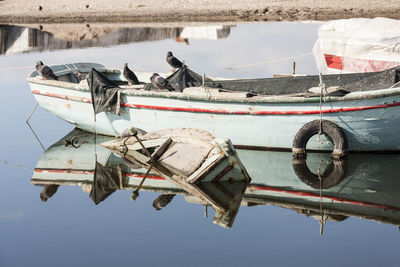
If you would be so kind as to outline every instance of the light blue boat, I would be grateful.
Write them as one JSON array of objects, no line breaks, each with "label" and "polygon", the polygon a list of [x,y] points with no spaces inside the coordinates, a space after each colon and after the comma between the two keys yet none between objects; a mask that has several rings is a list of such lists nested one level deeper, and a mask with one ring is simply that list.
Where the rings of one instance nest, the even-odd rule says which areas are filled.
[{"label": "light blue boat", "polygon": [[[319,76],[297,76],[262,79],[222,80],[204,80],[204,86],[187,88],[182,91],[171,92],[156,90],[145,90],[146,84],[128,86],[119,69],[108,69],[101,65],[92,63],[78,63],[65,65],[51,66],[61,81],[41,80],[34,71],[28,79],[32,92],[40,106],[85,131],[114,136],[120,136],[123,131],[132,126],[150,132],[168,128],[197,128],[209,131],[218,138],[230,138],[235,147],[256,149],[287,150],[292,149],[295,137],[302,127],[311,122],[317,125],[320,121],[325,120],[338,126],[346,139],[345,146],[340,148],[346,151],[376,151],[391,152],[400,150],[400,104],[399,70],[392,69],[376,73],[368,73],[333,75],[322,76],[324,84],[320,85]],[[107,78],[120,85],[120,115],[107,112],[99,113],[94,120],[91,94],[87,83],[76,79],[74,73],[88,74],[91,68],[95,68]],[[304,148],[319,150],[332,150],[332,143],[342,142],[334,137],[326,138],[322,134],[320,139],[313,134],[309,142],[302,140]],[[137,72],[139,80],[147,83],[151,74]],[[326,134],[324,125],[318,131]],[[255,94],[247,93],[254,90]]]}]

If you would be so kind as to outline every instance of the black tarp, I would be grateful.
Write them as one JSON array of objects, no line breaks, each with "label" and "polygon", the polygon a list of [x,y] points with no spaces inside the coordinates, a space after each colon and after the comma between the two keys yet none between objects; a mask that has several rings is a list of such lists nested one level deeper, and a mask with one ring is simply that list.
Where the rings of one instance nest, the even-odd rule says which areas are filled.
[{"label": "black tarp", "polygon": [[[184,88],[191,87],[202,86],[202,76],[191,70],[186,66],[182,66],[184,67],[180,68],[172,74],[166,78],[171,86],[176,90],[174,91],[183,92]],[[158,89],[152,84],[150,83],[145,85],[145,90],[151,90]],[[205,80],[210,82],[212,81],[211,79],[206,77]]]},{"label": "black tarp", "polygon": [[88,75],[88,83],[91,94],[93,107],[95,114],[105,111],[114,113],[119,115],[120,107],[120,92],[121,88],[119,88],[116,84],[109,80],[103,75],[99,72],[96,69],[92,68]]},{"label": "black tarp", "polygon": [[[276,78],[240,79],[214,81],[206,77],[205,86],[222,89],[229,91],[245,91],[263,95],[277,95],[301,93],[308,93],[308,89],[314,87],[318,87],[320,82],[319,75],[309,75],[305,76],[284,77]],[[342,88],[344,92],[364,91],[378,89],[388,88],[399,81],[400,73],[399,67],[390,69],[379,72],[343,74],[331,74],[322,76],[325,87],[338,86]],[[166,78],[176,91],[182,91],[187,87],[201,86],[203,77],[185,66]],[[145,90],[157,89],[150,83],[145,86]]]},{"label": "black tarp", "polygon": [[[311,87],[318,87],[320,82],[318,74],[313,76],[302,76],[275,78],[250,79],[230,80],[207,82],[205,84],[206,86],[235,91],[245,91],[254,92],[261,95],[276,95],[300,93],[306,93]],[[379,72],[363,73],[341,74],[324,75],[322,76],[325,87],[338,86],[349,92],[370,90],[388,88],[398,81],[400,72],[397,67]]]},{"label": "black tarp", "polygon": [[347,84],[342,85],[343,88],[348,91],[365,91],[377,89],[384,89],[390,87],[399,81],[399,77],[400,71],[399,67],[395,67],[390,69],[379,72],[374,72],[364,76],[361,74],[359,74],[359,79]]},{"label": "black tarp", "polygon": [[104,200],[115,191],[120,188],[120,182],[119,177],[120,173],[120,166],[111,166],[105,167],[96,161],[96,165],[94,174],[94,178],[92,188],[89,197],[93,200],[96,205]]}]

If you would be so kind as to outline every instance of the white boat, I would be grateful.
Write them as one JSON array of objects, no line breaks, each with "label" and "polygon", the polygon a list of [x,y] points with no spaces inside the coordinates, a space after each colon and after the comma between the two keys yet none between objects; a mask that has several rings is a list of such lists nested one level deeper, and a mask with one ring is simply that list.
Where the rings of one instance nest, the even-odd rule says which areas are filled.
[{"label": "white boat", "polygon": [[[208,132],[203,130],[186,128],[184,129],[167,129],[139,135],[134,129],[135,135],[121,138],[103,143],[101,144],[135,165],[148,169],[141,183],[143,183],[151,171],[174,184],[207,205],[212,207],[216,212],[214,222],[222,226],[230,228],[237,213],[247,185],[251,180],[245,168],[241,162],[230,140],[217,139]],[[136,200],[140,186],[134,191],[131,198]],[[235,195],[235,197],[228,197],[218,191],[224,192],[229,195]]]},{"label": "white boat", "polygon": [[358,18],[334,20],[322,24],[318,30],[318,38],[313,48],[313,52],[319,72],[327,74],[366,72],[373,72],[385,70],[400,65],[400,20],[379,17],[377,18]]},{"label": "white boat", "polygon": [[200,182],[231,181],[232,182],[237,180],[249,182],[250,178],[237,155],[236,151],[229,139],[216,139],[213,135],[206,131],[198,129],[184,128],[167,129],[138,135],[125,137],[102,143],[102,145],[132,162],[144,167],[153,169],[157,174],[180,184],[196,184]]},{"label": "white boat", "polygon": [[[215,81],[206,81],[204,86],[187,88],[182,91],[171,92],[156,90],[145,90],[143,85],[128,86],[119,69],[108,69],[101,65],[90,63],[78,63],[74,64],[51,66],[61,81],[42,80],[35,71],[28,78],[31,91],[42,108],[86,131],[107,135],[118,136],[126,129],[133,126],[148,132],[171,128],[197,128],[209,131],[218,138],[229,138],[235,147],[263,149],[292,149],[295,138],[301,128],[311,122],[318,126],[323,119],[335,124],[343,134],[345,145],[339,149],[351,151],[400,151],[400,139],[400,99],[399,70],[393,69],[375,73],[329,75],[323,76],[324,87],[318,88],[320,81],[319,76],[301,76],[276,78]],[[71,68],[83,74],[88,74],[92,67],[115,83],[120,84],[121,106],[120,114],[105,112],[97,114],[95,124],[91,95],[88,85],[85,81],[77,82]],[[303,134],[300,138],[304,147],[317,150],[332,150],[332,141],[337,149],[335,137],[319,139],[314,135],[307,144],[307,137]],[[151,74],[137,72],[140,81],[147,82]],[[249,94],[248,91],[254,91],[258,94]],[[324,125],[322,132],[326,134]],[[215,87],[232,89],[227,90]]]}]

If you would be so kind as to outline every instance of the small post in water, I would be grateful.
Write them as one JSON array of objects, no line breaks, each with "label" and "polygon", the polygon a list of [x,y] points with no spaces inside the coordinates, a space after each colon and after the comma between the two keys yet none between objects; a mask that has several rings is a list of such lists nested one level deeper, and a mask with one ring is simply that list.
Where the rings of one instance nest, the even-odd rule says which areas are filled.
[{"label": "small post in water", "polygon": [[295,75],[296,63],[297,62],[293,61],[293,69],[292,74]]}]

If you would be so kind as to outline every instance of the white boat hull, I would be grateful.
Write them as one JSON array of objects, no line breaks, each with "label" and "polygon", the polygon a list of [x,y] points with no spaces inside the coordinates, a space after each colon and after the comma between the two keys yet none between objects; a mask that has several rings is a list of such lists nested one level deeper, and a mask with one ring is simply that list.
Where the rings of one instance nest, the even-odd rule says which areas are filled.
[{"label": "white boat hull", "polygon": [[[96,116],[96,121],[94,125],[94,114],[89,91],[79,90],[35,83],[30,83],[31,90],[41,107],[63,119],[86,131],[107,135],[118,136],[127,128],[133,126],[149,132],[167,128],[200,128],[211,132],[218,138],[230,138],[235,146],[251,147],[275,149],[291,149],[294,137],[297,132],[304,124],[320,118],[320,111],[322,111],[322,118],[337,123],[344,131],[348,141],[349,151],[387,151],[400,150],[400,135],[396,134],[400,131],[400,95],[393,94],[386,96],[363,99],[350,99],[346,101],[324,102],[320,110],[319,102],[299,103],[235,103],[188,100],[170,97],[122,95],[121,115],[102,112]],[[332,144],[322,137],[319,143],[316,137],[309,142],[308,148],[320,150],[331,150]]]}]

